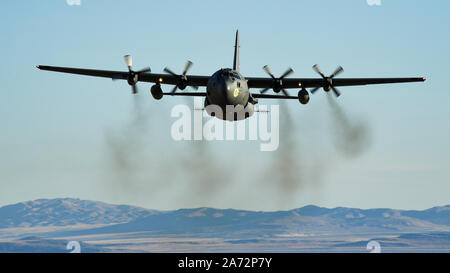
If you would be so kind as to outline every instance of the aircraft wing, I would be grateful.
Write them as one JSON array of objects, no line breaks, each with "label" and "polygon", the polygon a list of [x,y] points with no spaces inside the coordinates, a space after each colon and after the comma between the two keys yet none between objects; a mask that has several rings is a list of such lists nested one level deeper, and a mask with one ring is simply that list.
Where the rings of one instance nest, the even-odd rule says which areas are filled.
[{"label": "aircraft wing", "polygon": [[[64,67],[48,66],[38,65],[37,68],[43,70],[66,73],[82,75],[88,76],[101,77],[108,78],[116,80],[127,80],[130,72],[104,70],[90,69],[74,68]],[[145,73],[140,73],[138,77],[138,81],[142,82],[146,82],[177,85],[177,77],[173,75],[167,74]],[[188,80],[187,85],[192,86],[206,86],[210,76],[202,76],[188,75],[187,78]]]},{"label": "aircraft wing", "polygon": [[[128,71],[118,71],[62,67],[37,65],[37,69],[65,73],[108,78],[116,80],[127,80],[128,76],[130,75]],[[343,86],[356,86],[378,84],[405,83],[412,82],[422,82],[427,79],[423,77],[413,77],[409,78],[335,78],[331,80],[334,87]],[[318,88],[327,86],[329,84],[324,78],[286,78],[282,80],[282,87],[286,89],[301,88]],[[178,80],[177,76],[169,74],[145,73],[138,74],[138,81],[143,82],[159,83],[164,84],[176,85]],[[272,88],[274,82],[272,78],[252,77],[247,78],[249,88]],[[210,76],[187,75],[187,85],[200,87],[207,85]],[[256,98],[271,99],[298,99],[298,96],[288,96],[272,94],[265,94],[251,93],[252,97]],[[164,95],[187,96],[206,96],[206,93],[196,92],[178,92],[176,93],[164,93]]]},{"label": "aircraft wing", "polygon": [[[333,86],[359,86],[363,85],[384,84],[400,83],[415,82],[422,82],[427,79],[423,77],[412,77],[410,78],[336,78],[332,79]],[[297,88],[308,88],[323,87],[327,85],[327,81],[321,78],[286,78],[282,80],[282,87],[286,89]],[[273,78],[266,78],[250,77],[245,79],[248,79],[248,88],[271,88],[273,84]]]}]

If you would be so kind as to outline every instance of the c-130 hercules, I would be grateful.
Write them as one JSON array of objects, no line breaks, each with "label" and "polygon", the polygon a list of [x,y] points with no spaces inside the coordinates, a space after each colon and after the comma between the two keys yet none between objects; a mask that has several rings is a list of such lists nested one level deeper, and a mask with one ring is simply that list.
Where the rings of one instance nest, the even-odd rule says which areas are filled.
[{"label": "c-130 hercules", "polygon": [[[311,98],[306,88],[314,88],[309,92],[314,93],[321,88],[328,93],[331,89],[337,97],[341,94],[336,87],[345,86],[353,86],[373,84],[381,84],[415,82],[422,82],[427,79],[423,77],[409,78],[334,78],[344,70],[340,66],[329,76],[324,75],[318,66],[314,64],[313,69],[322,77],[318,78],[286,78],[294,71],[290,68],[279,77],[275,77],[267,65],[262,68],[269,74],[270,78],[254,77],[245,78],[239,71],[239,31],[236,32],[233,68],[226,68],[218,70],[211,76],[186,75],[193,63],[188,61],[182,74],[176,74],[167,67],[163,70],[168,74],[152,73],[149,67],[136,71],[132,70],[132,58],[128,55],[124,56],[128,67],[128,72],[60,67],[38,65],[37,69],[76,74],[110,78],[114,80],[126,80],[132,88],[132,93],[136,94],[138,90],[136,85],[139,81],[155,83],[150,90],[153,98],[160,100],[164,95],[177,96],[198,96],[205,97],[205,108],[209,114],[221,119],[234,120],[244,119],[253,115],[254,111],[254,105],[258,103],[258,99],[298,99],[301,104],[307,104]],[[175,92],[179,89],[184,90],[188,85],[198,91],[198,87],[206,86],[206,92]],[[214,112],[208,112],[208,105],[218,106],[223,111],[224,115],[218,115]],[[162,91],[161,84],[175,85],[172,91],[166,93]],[[300,88],[296,97],[289,95],[286,89],[296,89]],[[263,88],[259,93],[250,93],[249,88]],[[233,115],[227,115],[227,109],[234,109]],[[269,89],[273,90],[277,94],[265,94]],[[240,109],[241,113],[237,113],[235,109]]]}]

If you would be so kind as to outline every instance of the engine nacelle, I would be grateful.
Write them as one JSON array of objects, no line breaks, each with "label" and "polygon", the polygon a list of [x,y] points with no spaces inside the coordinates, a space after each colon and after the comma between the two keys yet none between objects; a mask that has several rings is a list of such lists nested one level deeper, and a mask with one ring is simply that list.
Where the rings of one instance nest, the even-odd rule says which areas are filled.
[{"label": "engine nacelle", "polygon": [[163,92],[161,88],[161,85],[160,84],[156,84],[152,86],[150,92],[151,90],[151,93],[154,99],[159,100],[163,97]]},{"label": "engine nacelle", "polygon": [[299,100],[301,104],[307,104],[309,102],[310,98],[310,96],[307,90],[305,89],[301,89],[298,93],[298,100]]},{"label": "engine nacelle", "polygon": [[177,86],[180,90],[184,90],[187,86],[187,79],[183,80],[183,79],[179,81],[178,80]]},{"label": "engine nacelle", "polygon": [[135,85],[138,81],[138,75],[134,73],[130,73],[128,77],[127,76],[127,81],[130,86],[131,86]]}]

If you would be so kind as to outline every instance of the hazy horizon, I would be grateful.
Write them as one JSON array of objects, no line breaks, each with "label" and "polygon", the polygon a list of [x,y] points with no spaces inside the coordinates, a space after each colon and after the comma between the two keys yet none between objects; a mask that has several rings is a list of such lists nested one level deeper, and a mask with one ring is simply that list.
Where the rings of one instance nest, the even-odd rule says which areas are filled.
[{"label": "hazy horizon", "polygon": [[192,210],[195,209],[201,209],[205,208],[217,210],[225,210],[230,209],[240,211],[250,211],[273,212],[277,212],[288,211],[302,208],[312,206],[321,208],[330,209],[330,210],[339,208],[358,209],[366,210],[377,209],[389,209],[401,211],[422,211],[431,209],[436,208],[446,207],[450,206],[450,204],[445,204],[431,207],[423,209],[408,209],[396,208],[382,207],[364,208],[354,207],[338,206],[330,207],[324,206],[320,206],[312,204],[303,205],[298,207],[293,207],[289,209],[271,210],[259,210],[243,209],[227,207],[214,207],[210,206],[196,207],[182,207],[174,209],[156,209],[149,207],[136,205],[132,205],[124,203],[118,202],[118,203],[103,201],[96,200],[84,199],[73,197],[58,197],[56,198],[41,198],[8,204],[0,206],[0,208],[11,205],[30,202],[43,201],[66,200],[75,200],[93,202],[98,202],[118,206],[122,205],[136,207],[144,209],[159,211],[174,211],[182,209]]},{"label": "hazy horizon", "polygon": [[[1,18],[0,31],[3,37],[3,64],[0,68],[2,87],[0,94],[0,206],[37,199],[69,197],[162,210],[203,207],[274,211],[313,205],[330,208],[334,207],[412,209],[421,210],[450,204],[450,94],[447,82],[450,36],[445,34],[450,27],[449,2],[399,1],[382,1],[381,6],[369,6],[365,0],[341,1],[250,1],[211,2],[207,1],[127,1],[119,2],[82,0],[80,6],[69,6],[65,0],[33,1],[5,1],[3,5],[7,11]],[[260,99],[261,104],[280,103],[280,148],[275,152],[259,152],[259,143],[250,141],[176,142],[170,136],[170,128],[175,119],[170,116],[171,107],[181,103],[193,104],[191,99],[168,97],[156,102],[149,93],[151,84],[139,83],[140,93],[132,97],[127,82],[36,70],[36,65],[50,65],[127,71],[124,54],[132,54],[134,69],[150,66],[153,73],[162,73],[166,66],[179,74],[188,59],[194,63],[189,75],[211,75],[220,68],[232,66],[235,29],[240,31],[240,69],[244,76],[267,76],[261,67],[268,64],[275,75],[281,75],[289,66],[295,70],[291,77],[318,77],[311,67],[317,63],[327,75],[340,65],[346,70],[339,77],[427,77],[427,82],[338,88],[343,94],[336,100],[327,100],[327,94],[320,89],[306,106],[295,100],[278,102]],[[171,87],[163,85],[163,90],[170,91]]]}]

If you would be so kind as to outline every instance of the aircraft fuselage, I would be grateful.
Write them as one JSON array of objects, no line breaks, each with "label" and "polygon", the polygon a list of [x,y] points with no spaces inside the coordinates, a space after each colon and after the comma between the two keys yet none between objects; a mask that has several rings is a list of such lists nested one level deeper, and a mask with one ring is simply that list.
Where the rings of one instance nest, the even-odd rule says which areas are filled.
[{"label": "aircraft fuselage", "polygon": [[[222,116],[216,114],[214,116],[222,119],[231,120],[240,120],[249,117],[254,113],[253,104],[249,95],[249,89],[246,81],[243,75],[241,75],[238,71],[228,68],[218,70],[212,75],[209,80],[206,88],[207,94],[205,101],[205,108],[209,105],[215,105],[221,108],[222,112],[226,115]],[[232,116],[230,111],[232,110],[237,113]],[[211,115],[210,108],[205,110]],[[238,116],[243,113],[242,117]]]}]

